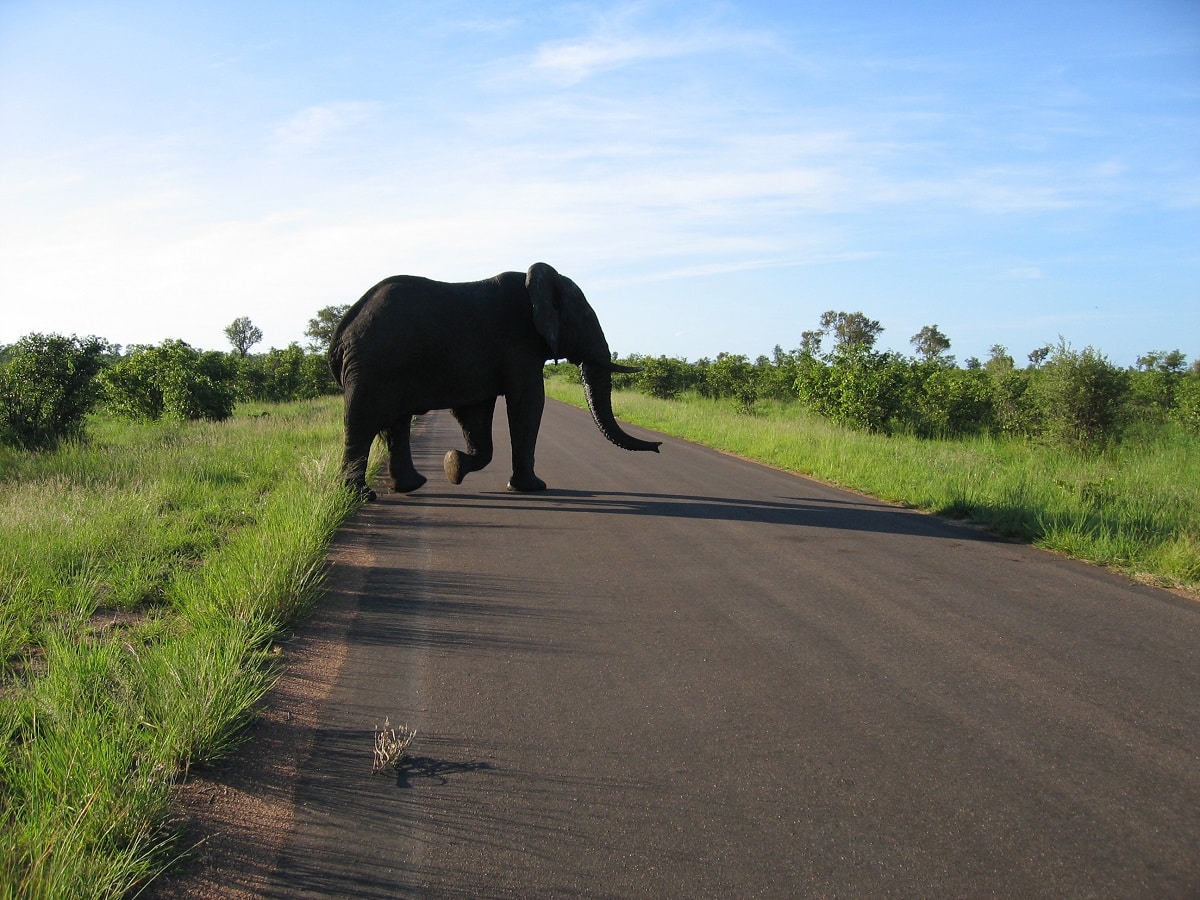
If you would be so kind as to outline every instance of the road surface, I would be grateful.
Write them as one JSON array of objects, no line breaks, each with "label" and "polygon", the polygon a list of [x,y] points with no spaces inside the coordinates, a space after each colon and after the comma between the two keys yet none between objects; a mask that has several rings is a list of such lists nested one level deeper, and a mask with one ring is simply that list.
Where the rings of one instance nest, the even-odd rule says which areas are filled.
[{"label": "road surface", "polygon": [[[582,411],[550,402],[539,442],[538,471],[552,489],[541,495],[510,495],[502,401],[497,413],[497,461],[454,488],[440,476],[440,455],[461,441],[447,413],[428,415],[415,438],[415,458],[430,484],[410,497],[383,494],[354,518],[339,540],[331,592],[343,614],[330,628],[338,643],[286,802],[293,804],[260,893],[293,897],[864,897],[868,896],[1179,897],[1200,895],[1200,604],[1079,563],[667,438],[659,455],[626,453],[607,444]],[[399,772],[371,775],[374,729],[386,719],[418,729],[409,760]]]}]

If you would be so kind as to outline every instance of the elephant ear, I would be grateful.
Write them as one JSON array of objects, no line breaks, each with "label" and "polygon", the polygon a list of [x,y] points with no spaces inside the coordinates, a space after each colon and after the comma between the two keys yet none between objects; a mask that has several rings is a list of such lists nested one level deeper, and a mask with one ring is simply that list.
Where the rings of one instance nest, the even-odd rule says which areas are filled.
[{"label": "elephant ear", "polygon": [[526,285],[532,305],[533,321],[537,331],[547,343],[551,357],[559,358],[560,304],[560,276],[554,268],[544,263],[536,263],[528,269]]}]

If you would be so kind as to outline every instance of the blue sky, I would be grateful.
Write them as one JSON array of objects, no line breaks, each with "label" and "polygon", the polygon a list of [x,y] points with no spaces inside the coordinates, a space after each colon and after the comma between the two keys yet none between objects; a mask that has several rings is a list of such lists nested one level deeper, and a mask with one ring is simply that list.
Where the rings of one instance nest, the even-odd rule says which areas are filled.
[{"label": "blue sky", "polygon": [[911,353],[909,338],[925,325],[938,324],[960,361],[1003,343],[1017,359],[1061,336],[1077,348],[1092,345],[1123,366],[1148,350],[1177,348],[1200,357],[1200,4],[1196,0],[714,3],[320,2],[5,2],[0,13],[0,344],[32,331],[96,334],[125,345],[181,338],[203,349],[227,349],[223,327],[244,314],[266,332],[262,349],[295,341],[321,306],[352,302],[383,276],[406,273],[469,281],[545,260],[576,280],[588,295],[616,352],[698,357],[794,348],[826,309],[862,311],[885,326],[880,346]]}]

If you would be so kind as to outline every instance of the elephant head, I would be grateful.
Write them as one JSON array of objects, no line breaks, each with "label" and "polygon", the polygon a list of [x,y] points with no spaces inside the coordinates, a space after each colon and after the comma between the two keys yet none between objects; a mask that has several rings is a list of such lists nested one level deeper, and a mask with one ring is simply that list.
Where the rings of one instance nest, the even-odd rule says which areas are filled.
[{"label": "elephant head", "polygon": [[613,364],[608,344],[595,313],[576,284],[545,263],[536,263],[527,271],[526,286],[531,300],[535,327],[547,344],[548,350],[547,358],[564,358],[580,367],[585,395],[590,410],[599,429],[610,442],[626,450],[658,452],[660,442],[643,441],[625,433],[614,418],[611,402],[612,373],[617,372],[635,372],[639,370]]}]

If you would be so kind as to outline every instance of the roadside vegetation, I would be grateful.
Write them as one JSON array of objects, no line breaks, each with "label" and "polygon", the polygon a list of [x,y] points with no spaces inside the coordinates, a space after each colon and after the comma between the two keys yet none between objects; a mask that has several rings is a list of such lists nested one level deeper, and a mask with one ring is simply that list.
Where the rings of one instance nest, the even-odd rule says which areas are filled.
[{"label": "roadside vegetation", "polygon": [[272,641],[315,599],[328,540],[352,507],[335,474],[340,432],[340,397],[280,405],[250,405],[227,421],[129,420],[106,415],[87,419],[88,439],[63,441],[53,453],[0,447],[0,897],[113,897],[134,890],[185,848],[173,846],[165,822],[171,788],[187,771],[227,750],[276,676]]},{"label": "roadside vegetation", "polygon": [[0,898],[115,897],[134,892],[187,848],[176,846],[166,819],[172,786],[192,768],[228,750],[277,675],[275,639],[316,599],[329,540],[354,505],[336,473],[342,406],[322,351],[343,308],[329,306],[309,322],[310,346],[250,353],[263,334],[245,317],[226,328],[232,352],[201,351],[179,340],[124,348],[100,338],[34,333],[0,350]]},{"label": "roadside vegetation", "polygon": [[[1188,368],[1180,351],[1146,353],[1132,370],[1119,369],[1094,349],[1075,350],[1064,340],[1035,349],[1020,367],[1003,346],[994,346],[987,361],[969,360],[961,368],[949,353],[950,341],[933,325],[912,336],[913,357],[875,351],[874,344],[883,326],[859,313],[829,311],[821,317],[820,327],[804,334],[800,348],[750,360],[732,353],[692,362],[680,358],[633,356],[618,360],[642,371],[614,377],[614,411],[624,420],[908,506],[985,525],[998,533],[1112,568],[1162,586],[1200,591],[1200,361]],[[584,405],[574,366],[548,366],[548,394],[576,405]]]},{"label": "roadside vegetation", "polygon": [[[229,749],[276,676],[276,640],[317,596],[327,542],[354,504],[336,476],[341,404],[322,352],[344,308],[328,307],[309,323],[310,346],[252,353],[263,334],[245,317],[226,328],[231,352],[201,351],[181,341],[123,348],[101,338],[32,334],[0,350],[0,898],[118,897],[136,891],[186,848],[175,846],[166,818],[172,786],[190,770]],[[754,360],[728,353],[695,362],[667,357],[627,357],[641,372],[614,377],[614,408],[625,420],[911,506],[959,518],[1162,585],[1200,590],[1200,368],[1177,351],[1147,353],[1133,370],[1118,369],[1092,348],[1077,352],[1064,341],[1038,348],[1019,366],[1002,346],[960,368],[936,325],[913,336],[913,357],[873,349],[882,326],[860,314],[828,311],[796,350]],[[566,364],[548,367],[550,395],[584,405],[577,370]],[[385,726],[387,742],[376,747],[381,766],[402,758],[404,735]]]}]

